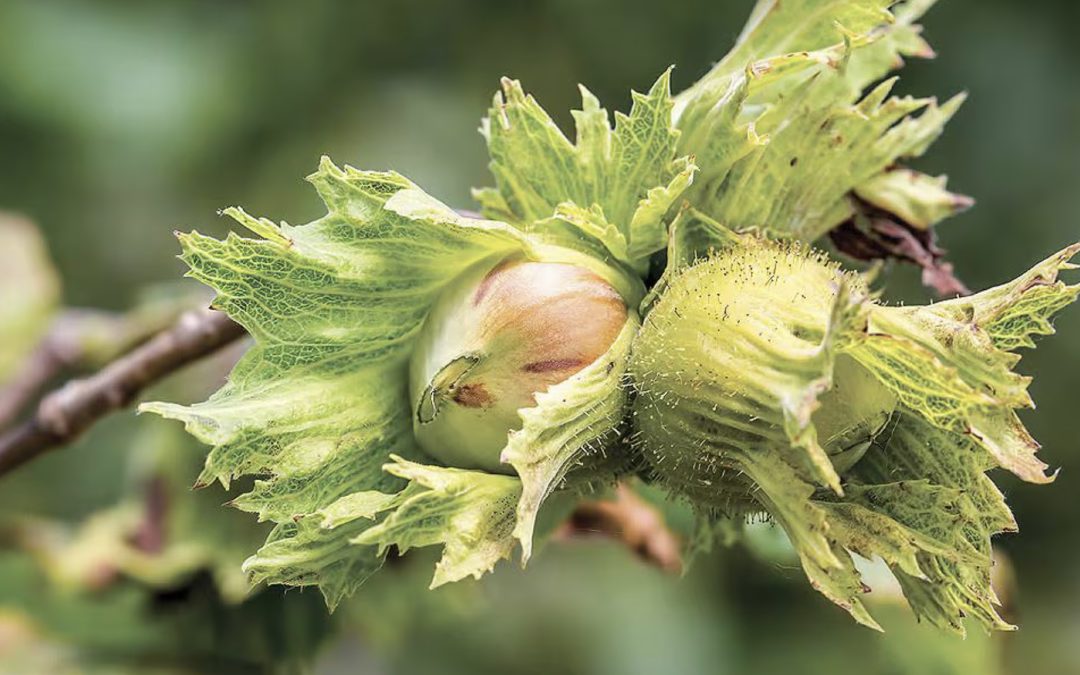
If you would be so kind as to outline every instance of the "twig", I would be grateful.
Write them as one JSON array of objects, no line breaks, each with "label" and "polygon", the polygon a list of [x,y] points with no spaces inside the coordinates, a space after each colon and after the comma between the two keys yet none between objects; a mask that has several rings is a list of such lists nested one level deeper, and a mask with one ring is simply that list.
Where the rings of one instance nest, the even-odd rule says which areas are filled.
[{"label": "twig", "polygon": [[62,374],[78,370],[87,371],[99,368],[172,325],[183,312],[205,305],[204,293],[171,294],[145,300],[133,310],[123,314],[93,309],[73,308],[62,311],[53,321],[48,331],[28,357],[0,391],[0,429],[8,428],[39,395],[43,388]]},{"label": "twig", "polygon": [[209,354],[243,336],[245,330],[222,313],[208,310],[184,313],[175,324],[86,379],[71,381],[42,400],[32,418],[0,436],[0,477],[53,448],[69,443],[106,414],[126,406],[143,389],[180,368]]},{"label": "twig", "polygon": [[75,325],[81,322],[81,310],[61,313],[54,321],[49,331],[0,392],[0,428],[5,427],[15,420],[21,411],[28,406],[42,388],[64,371],[72,367],[80,359],[81,341],[71,339],[80,331]]},{"label": "twig", "polygon": [[677,537],[668,527],[659,511],[636,494],[627,485],[619,483],[614,500],[587,501],[579,504],[563,528],[563,535],[602,534],[621,542],[646,562],[668,572],[677,573],[682,570],[681,546]]},{"label": "twig", "polygon": [[[161,321],[136,328],[135,321],[127,317],[103,311],[87,309],[66,309],[55,318],[46,334],[0,392],[0,430],[12,423],[48,383],[66,371],[82,367],[91,367],[94,361],[108,360],[125,352],[135,345],[147,339],[169,324]],[[104,349],[102,336],[108,336],[108,350]]]}]

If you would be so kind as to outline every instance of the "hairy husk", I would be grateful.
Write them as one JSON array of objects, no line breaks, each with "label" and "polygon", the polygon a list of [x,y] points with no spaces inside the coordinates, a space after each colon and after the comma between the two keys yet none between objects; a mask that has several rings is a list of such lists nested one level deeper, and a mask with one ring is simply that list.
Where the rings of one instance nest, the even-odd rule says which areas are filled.
[{"label": "hairy husk", "polygon": [[1037,446],[1013,410],[1033,405],[1025,390],[1029,380],[1010,371],[1019,358],[1009,350],[1032,344],[1029,336],[1053,332],[1047,319],[1077,297],[1078,289],[1056,279],[1080,245],[1061,251],[1011,283],[975,295],[926,307],[883,307],[868,292],[862,280],[806,246],[729,233],[723,248],[673,273],[652,305],[635,343],[629,370],[635,393],[632,411],[635,443],[648,462],[647,473],[690,501],[705,515],[746,516],[765,513],[785,529],[813,585],[864,624],[877,627],[858,599],[864,588],[850,554],[883,558],[892,568],[917,613],[940,626],[962,632],[965,615],[989,627],[1010,628],[998,615],[989,581],[991,534],[1017,528],[1000,494],[983,472],[998,465],[1031,482],[1048,482],[1045,465],[1034,456]]}]

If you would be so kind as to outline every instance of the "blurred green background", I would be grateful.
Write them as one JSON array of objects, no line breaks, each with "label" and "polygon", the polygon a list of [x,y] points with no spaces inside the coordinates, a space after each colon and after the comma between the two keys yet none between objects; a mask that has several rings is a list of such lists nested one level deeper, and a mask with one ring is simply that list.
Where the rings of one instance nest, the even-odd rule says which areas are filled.
[{"label": "blurred green background", "polygon": [[[320,215],[321,205],[302,177],[314,170],[321,153],[362,168],[398,170],[453,206],[470,206],[469,187],[488,184],[483,141],[475,130],[502,75],[517,77],[564,126],[583,82],[611,109],[627,109],[630,88],[645,89],[669,64],[676,64],[674,89],[687,86],[727,51],[753,2],[600,0],[432,2],[19,0],[1,0],[0,16],[0,210],[21,212],[39,224],[62,278],[64,304],[120,309],[135,303],[138,288],[181,275],[173,228],[226,231],[215,210],[235,204],[269,217],[300,224]],[[999,476],[1023,531],[997,542],[1014,566],[1020,589],[1013,599],[1021,632],[988,640],[977,634],[962,642],[913,625],[902,609],[884,611],[885,636],[861,629],[808,587],[797,565],[763,564],[739,549],[705,557],[684,579],[666,577],[602,540],[551,544],[525,574],[508,566],[487,583],[427,593],[428,564],[405,559],[329,620],[314,592],[267,591],[239,607],[222,608],[206,580],[193,579],[171,596],[138,599],[122,587],[84,597],[53,591],[24,559],[0,556],[0,605],[31,613],[36,634],[60,655],[79,649],[108,662],[136,653],[143,673],[199,658],[196,672],[260,672],[266,663],[318,650],[318,672],[817,673],[1080,673],[1080,456],[1080,312],[1073,308],[1058,320],[1059,333],[1022,361],[1040,410],[1024,415],[1050,464],[1064,468],[1053,486],[1035,487]],[[977,290],[1006,280],[1080,235],[1080,5],[1070,0],[942,0],[923,21],[939,59],[907,64],[899,88],[903,93],[947,95],[967,89],[972,97],[918,168],[951,175],[951,188],[977,197],[977,208],[943,224],[939,235],[962,279]],[[8,513],[78,520],[117,501],[147,445],[132,439],[150,423],[127,415],[108,421],[79,443],[0,483],[0,506]],[[913,269],[889,270],[890,295],[898,301],[925,301]],[[0,672],[36,672],[27,666],[0,665]]]}]

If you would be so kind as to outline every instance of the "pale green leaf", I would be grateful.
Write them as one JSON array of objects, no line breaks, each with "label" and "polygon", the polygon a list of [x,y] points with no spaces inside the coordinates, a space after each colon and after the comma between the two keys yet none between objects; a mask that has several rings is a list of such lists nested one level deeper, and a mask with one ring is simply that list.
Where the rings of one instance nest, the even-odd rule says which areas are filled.
[{"label": "pale green leaf", "polygon": [[894,19],[887,9],[897,0],[758,0],[733,49],[713,68],[707,78],[712,78],[741,69],[750,62],[775,55],[822,49],[838,42],[841,36],[840,26],[853,33],[865,33],[881,25],[892,23]]},{"label": "pale green leaf", "polygon": [[629,245],[622,231],[607,220],[601,208],[595,204],[588,209],[571,202],[564,202],[557,206],[552,216],[523,226],[523,230],[530,239],[538,257],[550,262],[559,262],[589,269],[610,284],[632,306],[645,295],[645,286],[637,270],[627,264]]},{"label": "pale green leaf", "polygon": [[388,472],[410,481],[409,486],[398,496],[389,515],[378,524],[354,538],[354,544],[377,545],[382,549],[394,544],[402,554],[414,547],[444,545],[443,555],[436,567],[432,588],[470,576],[477,578],[490,571],[499,560],[509,558],[514,545],[515,506],[521,494],[521,483],[518,478],[475,471],[422,465],[392,456],[393,462],[385,467]]},{"label": "pale green leaf", "polygon": [[[973,616],[985,625],[1001,629],[1011,628],[999,616],[994,606],[997,600],[990,585],[991,550],[990,539],[995,533],[1017,531],[1016,523],[1001,493],[985,473],[995,462],[969,438],[939,429],[912,412],[901,410],[892,426],[881,435],[850,475],[852,480],[873,484],[896,481],[909,487],[892,490],[874,503],[874,508],[888,512],[941,542],[949,542],[956,553],[967,552],[958,558],[955,554],[926,549],[918,556],[924,579],[894,566],[894,571],[914,612],[937,626],[962,633],[964,616]],[[911,489],[913,482],[926,482],[949,490],[937,493],[946,499],[935,503],[919,490]]]},{"label": "pale green leaf", "polygon": [[522,235],[503,223],[462,218],[397,174],[340,170],[326,159],[311,179],[330,211],[325,217],[305,226],[276,225],[234,209],[227,213],[265,239],[243,239],[231,233],[223,242],[194,233],[180,236],[191,275],[218,290],[214,304],[246,327],[256,342],[235,368],[228,383],[205,403],[188,406],[161,403],[145,404],[142,409],[184,421],[190,433],[213,447],[200,481],[225,483],[244,474],[260,477],[253,490],[234,500],[235,505],[279,524],[265,546],[246,564],[255,579],[275,583],[318,584],[333,605],[380,565],[374,548],[348,544],[370,522],[362,520],[337,525],[337,519],[312,516],[354,493],[397,491],[402,481],[381,471],[391,454],[417,456],[411,425],[406,370],[409,351],[431,304],[448,282],[476,262],[528,251]]},{"label": "pale green leaf", "polygon": [[677,200],[693,182],[697,166],[690,162],[677,160],[676,167],[681,167],[667,185],[658,186],[649,190],[640,202],[631,217],[630,224],[631,239],[633,244],[628,256],[630,260],[643,260],[652,254],[663,249],[667,242],[668,233],[666,229],[657,225],[663,222]]},{"label": "pale green leaf", "polygon": [[[582,110],[573,112],[577,128],[576,142],[571,143],[531,95],[526,95],[519,82],[506,79],[481,130],[487,139],[496,188],[475,192],[487,216],[498,217],[540,236],[559,205],[570,202],[586,210],[596,209],[621,235],[630,254],[623,252],[621,242],[611,252],[623,263],[644,273],[648,255],[663,247],[667,224],[664,216],[672,203],[691,181],[696,167],[675,154],[678,134],[672,127],[672,101],[669,89],[669,72],[664,72],[647,94],[633,93],[633,104],[629,114],[616,113],[614,127],[594,96],[582,88]],[[600,240],[607,245],[613,241],[607,235]],[[585,235],[596,238],[596,232],[585,230]]]},{"label": "pale green leaf", "polygon": [[[939,108],[932,99],[887,98],[893,81],[884,82],[854,105],[820,105],[817,90],[827,86],[826,79],[814,78],[790,92],[783,110],[769,110],[756,124],[757,133],[768,133],[769,141],[735,163],[701,200],[690,199],[694,206],[728,226],[738,230],[757,228],[806,240],[814,240],[855,213],[847,197],[851,190],[885,170],[900,159],[921,155],[964,99],[956,98]],[[921,116],[911,116],[922,109]]]},{"label": "pale green leaf", "polygon": [[937,303],[923,310],[952,320],[974,323],[987,333],[996,348],[1011,352],[1023,347],[1035,347],[1032,336],[1051,335],[1055,331],[1050,321],[1053,315],[1076,300],[1080,293],[1080,285],[1067,285],[1058,278],[1060,272],[1077,268],[1070,260],[1080,253],[1080,242],[1066,248],[1043,261],[1013,281],[987,290],[972,296]]},{"label": "pale green leaf", "polygon": [[329,609],[333,610],[382,567],[383,557],[373,546],[356,546],[351,540],[372,525],[371,521],[359,519],[325,528],[322,516],[312,515],[306,517],[302,516],[276,525],[261,548],[244,562],[243,569],[253,584],[264,583],[303,587],[317,585]]},{"label": "pale green leaf", "polygon": [[609,254],[617,260],[628,260],[628,245],[627,238],[620,229],[608,221],[599,205],[593,204],[591,208],[585,209],[571,202],[565,202],[557,206],[552,217],[539,221],[536,229],[542,231],[549,227],[556,233],[554,221],[562,221],[567,224],[567,243],[571,245],[570,237],[580,237],[584,234],[587,239],[595,239],[603,247],[595,247],[591,253],[601,260]]},{"label": "pale green leaf", "polygon": [[883,172],[855,187],[854,192],[857,196],[875,207],[892,214],[915,229],[926,230],[947,218],[972,206],[974,202],[971,198],[952,193],[945,189],[947,180],[945,176],[933,177],[907,169],[896,169]]},{"label": "pale green leaf", "polygon": [[920,156],[939,133],[963,98],[956,98],[940,108],[931,99],[887,98],[892,81],[882,83],[864,95],[862,90],[902,64],[902,56],[932,56],[913,22],[933,3],[921,0],[898,4],[895,17],[886,10],[891,2],[853,0],[817,3],[764,1],[760,2],[735,48],[704,78],[676,98],[675,115],[681,135],[678,153],[692,155],[702,170],[685,196],[694,207],[734,230],[756,228],[806,240],[816,239],[854,214],[848,197],[856,188],[875,195],[875,180],[900,159]]},{"label": "pale green leaf", "polygon": [[[1080,245],[1061,251],[1013,282],[970,297],[924,307],[881,307],[855,278],[806,248],[733,233],[690,209],[674,223],[669,251],[672,267],[649,307],[628,368],[637,394],[633,404],[634,438],[657,480],[699,507],[737,516],[765,511],[784,528],[812,584],[863,624],[877,627],[859,599],[865,589],[849,552],[888,562],[916,612],[936,625],[962,633],[964,615],[997,630],[1011,628],[999,617],[990,583],[991,535],[1017,527],[1000,493],[984,472],[1001,466],[1030,481],[1044,482],[1044,465],[1033,456],[1037,446],[1020,423],[1013,409],[1030,404],[1027,379],[1011,371],[1020,357],[1006,350],[1030,343],[1031,335],[1048,333],[1051,315],[1080,296],[1078,288],[1057,280]],[[838,490],[821,464],[842,481]]]},{"label": "pale green leaf", "polygon": [[1018,418],[1014,409],[1034,406],[1026,390],[1030,380],[1011,371],[1020,357],[1007,350],[1030,342],[1030,335],[1047,332],[1049,316],[1078,297],[1078,290],[1057,280],[1057,275],[1080,250],[1080,245],[1075,245],[1055,255],[1010,284],[968,297],[928,307],[874,307],[870,314],[868,335],[849,353],[872,372],[905,405],[936,426],[959,435],[969,435],[996,459],[997,463],[1027,481],[1046,482],[1053,479],[1045,475],[1046,465],[1035,457],[1038,446]]},{"label": "pale green leaf", "polygon": [[744,69],[762,69],[755,63],[787,55],[798,56],[805,52],[835,53],[844,41],[858,48],[852,53],[841,53],[832,61],[843,64],[843,79],[835,83],[838,103],[846,96],[849,103],[863,88],[903,65],[903,57],[932,58],[934,52],[921,37],[921,27],[915,23],[937,0],[798,0],[792,2],[777,0],[758,0],[735,45],[704,77],[676,97],[676,115],[705,89],[715,88]]}]

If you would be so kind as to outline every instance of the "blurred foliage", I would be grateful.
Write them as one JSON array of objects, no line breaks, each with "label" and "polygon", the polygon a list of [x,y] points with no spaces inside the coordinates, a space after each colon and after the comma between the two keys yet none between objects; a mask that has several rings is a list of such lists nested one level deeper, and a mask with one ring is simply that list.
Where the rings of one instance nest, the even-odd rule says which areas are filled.
[{"label": "blurred foliage", "polygon": [[39,233],[31,222],[22,218],[0,213],[0,346],[0,383],[4,382],[17,367],[22,356],[30,350],[44,332],[59,294],[59,284]]},{"label": "blurred foliage", "polygon": [[[234,203],[302,223],[321,212],[313,192],[296,177],[313,171],[320,153],[363,168],[399,170],[448,203],[469,206],[468,188],[488,183],[483,143],[475,129],[502,75],[517,77],[553,112],[574,108],[580,81],[615,109],[629,107],[629,88],[644,89],[672,62],[676,91],[690,83],[729,47],[753,3],[556,0],[534,3],[337,2],[239,1],[4,0],[0,13],[0,209],[26,214],[40,226],[63,279],[65,304],[128,308],[144,284],[179,277],[174,226],[222,234],[215,210]],[[1045,339],[1018,367],[1039,376],[1031,390],[1041,407],[1024,420],[1046,446],[1042,458],[1065,469],[1050,488],[1004,483],[1023,532],[997,542],[1016,564],[1018,634],[960,642],[911,623],[904,609],[883,617],[884,637],[858,628],[806,587],[795,565],[763,565],[737,549],[706,555],[683,580],[662,576],[608,543],[554,543],[523,573],[506,567],[484,584],[427,592],[430,565],[410,557],[329,620],[317,595],[265,590],[239,606],[227,606],[203,573],[159,593],[129,578],[103,590],[74,592],[52,584],[31,557],[7,550],[0,557],[0,672],[112,672],[119,652],[138,655],[138,672],[168,672],[182,655],[197,672],[258,672],[261,662],[313,651],[333,623],[347,623],[352,637],[329,646],[321,672],[651,672],[994,673],[1059,673],[1080,671],[1080,602],[1079,432],[1074,420],[1080,365],[1080,312],[1070,311],[1057,322],[1061,335]],[[970,100],[919,167],[931,174],[949,173],[954,188],[977,198],[977,207],[943,225],[941,236],[962,279],[976,289],[1002,282],[1080,235],[1080,44],[1072,34],[1080,23],[1080,5],[1068,0],[962,2],[943,0],[924,19],[939,60],[909,63],[900,86],[904,93],[947,95],[969,89]],[[109,420],[72,447],[44,458],[0,484],[0,510],[9,515],[79,521],[130,496],[134,467],[152,461],[153,445],[135,441],[145,424],[126,414]],[[926,301],[914,269],[889,270],[890,296],[899,301]],[[220,373],[203,373],[209,391]],[[5,341],[0,361],[16,353]]]},{"label": "blurred foliage", "polygon": [[184,586],[199,572],[207,573],[225,604],[240,603],[251,590],[241,567],[249,552],[262,541],[268,529],[234,510],[221,508],[230,496],[219,488],[194,491],[190,487],[203,459],[203,449],[172,427],[146,419],[132,437],[133,449],[128,485],[117,504],[90,514],[74,528],[56,525],[47,521],[15,520],[13,530],[25,550],[32,553],[40,569],[59,587],[96,589],[110,584],[120,576],[153,588],[175,588]]}]

